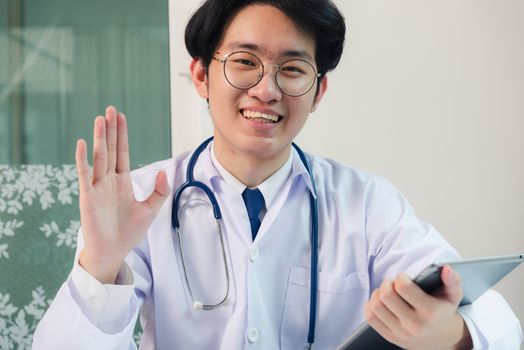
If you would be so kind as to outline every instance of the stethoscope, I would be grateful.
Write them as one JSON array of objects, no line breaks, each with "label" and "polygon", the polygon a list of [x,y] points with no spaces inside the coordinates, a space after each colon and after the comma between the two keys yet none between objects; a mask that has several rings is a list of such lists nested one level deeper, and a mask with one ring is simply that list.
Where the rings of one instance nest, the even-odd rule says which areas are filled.
[{"label": "stethoscope", "polygon": [[[193,173],[196,162],[199,156],[202,152],[213,139],[211,136],[196,148],[190,159],[187,167],[186,176],[186,181],[176,190],[172,204],[172,225],[177,235],[179,242],[179,249],[186,286],[193,301],[193,308],[199,310],[212,310],[216,308],[227,304],[229,292],[229,272],[220,223],[222,216],[219,206],[214,194],[210,188],[202,182],[194,180]],[[226,291],[224,296],[217,304],[204,304],[196,299],[191,288],[189,281],[182,249],[182,238],[178,216],[179,212],[184,206],[179,209],[179,203],[183,191],[191,187],[196,187],[203,191],[207,196],[212,206],[217,228],[219,239],[221,246],[226,278]],[[315,183],[310,164],[308,159],[301,149],[294,143],[292,143],[308,173],[313,188],[313,192],[309,192],[312,228],[311,241],[311,264],[310,287],[310,309],[308,335],[306,348],[310,349],[314,341],[317,303],[318,257],[318,212]]]}]

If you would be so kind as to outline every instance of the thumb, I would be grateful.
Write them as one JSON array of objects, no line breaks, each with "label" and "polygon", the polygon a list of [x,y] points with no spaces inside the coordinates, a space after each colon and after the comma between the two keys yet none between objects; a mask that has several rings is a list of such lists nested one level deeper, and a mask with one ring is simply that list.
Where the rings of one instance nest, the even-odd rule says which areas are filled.
[{"label": "thumb", "polygon": [[461,279],[459,274],[455,271],[448,265],[446,265],[442,268],[441,277],[444,285],[443,292],[444,297],[450,302],[456,305],[459,304],[463,296],[463,290],[461,284]]},{"label": "thumb", "polygon": [[157,175],[154,190],[149,197],[146,199],[145,204],[156,214],[160,209],[163,203],[167,198],[170,192],[170,188],[167,180],[167,176],[164,171],[160,171]]}]

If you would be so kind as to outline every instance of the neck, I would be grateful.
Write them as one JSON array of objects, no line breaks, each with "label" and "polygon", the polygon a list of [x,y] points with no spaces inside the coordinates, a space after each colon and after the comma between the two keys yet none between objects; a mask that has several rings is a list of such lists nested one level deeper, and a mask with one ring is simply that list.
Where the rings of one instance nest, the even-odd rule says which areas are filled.
[{"label": "neck", "polygon": [[214,148],[215,156],[222,166],[246,186],[250,188],[256,187],[262,183],[284,165],[288,158],[291,150],[291,145],[274,156],[266,157],[259,155],[254,155],[250,153],[238,151],[219,142],[214,142]]}]

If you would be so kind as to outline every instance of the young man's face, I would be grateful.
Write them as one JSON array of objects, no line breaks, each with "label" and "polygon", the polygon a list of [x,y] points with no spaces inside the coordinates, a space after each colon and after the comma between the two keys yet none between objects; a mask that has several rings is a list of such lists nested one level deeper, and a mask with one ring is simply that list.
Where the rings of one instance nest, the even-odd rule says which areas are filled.
[{"label": "young man's face", "polygon": [[[217,48],[215,58],[221,58],[236,51],[247,51],[258,56],[265,66],[263,78],[258,84],[246,90],[241,90],[231,86],[225,78],[223,63],[212,60],[207,73],[206,81],[197,89],[202,97],[208,98],[212,118],[214,122],[215,150],[222,157],[248,156],[254,160],[276,160],[283,161],[287,158],[291,142],[303,127],[309,114],[313,111],[325,91],[326,83],[324,79],[316,96],[317,83],[304,95],[297,97],[288,96],[280,90],[275,81],[275,69],[269,64],[279,64],[293,58],[303,59],[311,63],[316,69],[315,56],[315,43],[311,37],[298,29],[292,21],[276,8],[268,5],[250,5],[240,10],[225,28]],[[278,116],[278,122],[268,121],[263,114]],[[249,118],[254,112],[263,113],[261,118]],[[194,62],[192,68],[199,64]]]}]

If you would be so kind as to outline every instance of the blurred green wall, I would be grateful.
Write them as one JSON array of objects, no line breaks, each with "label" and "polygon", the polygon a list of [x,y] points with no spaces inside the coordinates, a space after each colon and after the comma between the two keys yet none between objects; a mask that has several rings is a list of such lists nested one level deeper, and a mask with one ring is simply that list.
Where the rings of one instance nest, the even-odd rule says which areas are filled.
[{"label": "blurred green wall", "polygon": [[143,164],[170,157],[168,17],[168,1],[113,0],[109,1],[25,0],[0,0],[0,164],[61,164],[74,163],[74,151],[77,138],[85,138],[91,147],[93,119],[104,112],[106,106],[112,104],[126,113],[128,119],[132,165]]}]

